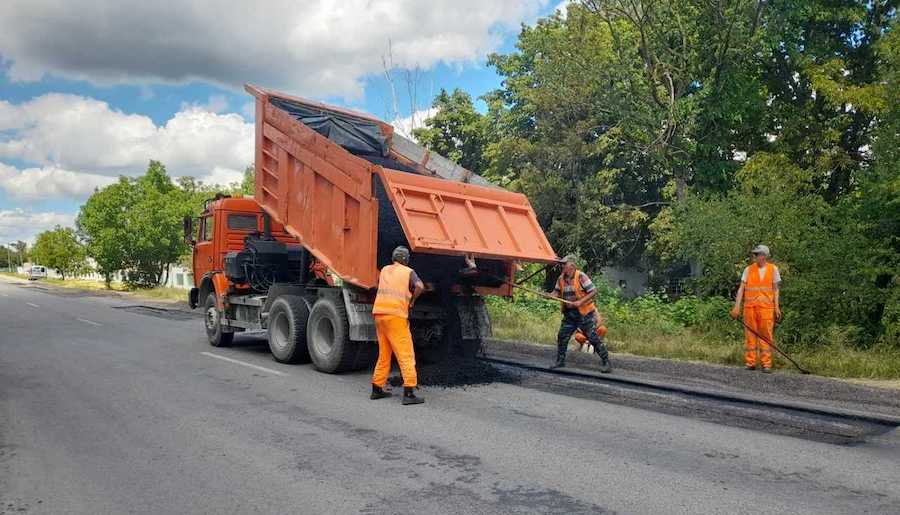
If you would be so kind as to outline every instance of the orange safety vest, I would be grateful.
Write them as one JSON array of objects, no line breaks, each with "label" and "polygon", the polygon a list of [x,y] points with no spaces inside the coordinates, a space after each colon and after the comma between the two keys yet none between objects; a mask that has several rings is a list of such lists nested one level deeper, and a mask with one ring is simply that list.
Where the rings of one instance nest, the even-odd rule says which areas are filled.
[{"label": "orange safety vest", "polygon": [[[581,279],[582,272],[576,270],[573,280],[573,286],[576,298],[576,300],[579,300],[587,295],[582,288],[580,277]],[[584,305],[577,309],[581,315],[587,315],[596,310],[595,304],[592,301]],[[561,274],[558,281],[558,286],[561,293],[563,295],[565,285],[564,274]]]},{"label": "orange safety vest", "polygon": [[765,264],[765,277],[760,280],[758,266],[754,265],[747,267],[747,278],[746,285],[744,289],[744,307],[750,307],[769,308],[774,309],[775,305],[775,273],[776,267],[770,263]]},{"label": "orange safety vest", "polygon": [[412,269],[404,265],[395,263],[384,267],[380,273],[378,290],[373,308],[373,315],[390,315],[408,319],[409,306],[412,295],[409,289],[409,285]]}]

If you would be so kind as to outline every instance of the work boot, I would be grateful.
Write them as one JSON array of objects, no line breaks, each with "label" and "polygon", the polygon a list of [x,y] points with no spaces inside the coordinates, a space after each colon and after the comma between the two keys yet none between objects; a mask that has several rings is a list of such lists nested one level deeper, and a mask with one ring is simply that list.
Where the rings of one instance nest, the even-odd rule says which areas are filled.
[{"label": "work boot", "polygon": [[424,398],[418,397],[415,396],[413,387],[404,387],[404,392],[402,400],[402,405],[408,405],[421,404],[425,402]]},{"label": "work boot", "polygon": [[746,370],[751,371],[755,371],[757,367],[755,366],[757,365],[746,365],[745,368]]},{"label": "work boot", "polygon": [[565,363],[565,359],[563,358],[557,358],[556,362],[548,368],[553,369],[565,368],[566,364]]},{"label": "work boot", "polygon": [[595,346],[594,352],[601,359],[600,372],[603,373],[610,373],[612,369],[609,359],[608,349],[606,347],[605,343],[601,341],[600,345]]},{"label": "work boot", "polygon": [[606,374],[606,373],[610,373],[612,372],[612,368],[609,360],[607,356],[606,358],[601,358],[600,372]]},{"label": "work boot", "polygon": [[771,367],[763,367],[762,369],[762,373],[767,374],[771,374],[772,372],[772,371]]},{"label": "work boot", "polygon": [[381,387],[377,386],[373,384],[372,387],[372,391],[370,397],[371,400],[376,400],[384,398],[392,397],[391,393],[386,391]]}]

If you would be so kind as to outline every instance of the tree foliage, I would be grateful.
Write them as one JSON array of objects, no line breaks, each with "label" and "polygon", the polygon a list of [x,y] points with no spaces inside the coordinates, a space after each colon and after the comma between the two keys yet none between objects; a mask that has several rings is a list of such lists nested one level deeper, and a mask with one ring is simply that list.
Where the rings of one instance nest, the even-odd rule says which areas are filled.
[{"label": "tree foliage", "polygon": [[476,111],[470,95],[458,89],[449,94],[443,88],[433,102],[432,107],[437,110],[434,116],[426,120],[424,127],[413,130],[413,134],[419,142],[439,154],[456,162],[465,168],[476,173],[481,173],[486,167],[484,152],[485,147],[488,142],[487,120]]},{"label": "tree foliage", "polygon": [[[785,335],[795,342],[818,342],[839,331],[861,344],[880,342],[900,346],[900,82],[900,37],[896,31],[897,0],[686,0],[682,2],[584,0],[569,5],[565,15],[556,14],[522,27],[514,52],[490,56],[489,62],[503,79],[502,87],[482,97],[489,108],[480,116],[443,91],[434,104],[453,105],[446,119],[422,131],[421,142],[462,162],[458,148],[483,149],[482,157],[466,155],[466,163],[479,163],[478,171],[496,183],[527,193],[557,253],[579,252],[590,270],[609,264],[639,264],[663,275],[688,266],[703,273],[693,282],[699,294],[732,295],[749,248],[759,242],[770,244],[785,275]],[[461,131],[458,112],[465,112],[466,127],[481,127],[480,131]]]},{"label": "tree foliage", "polygon": [[78,241],[74,229],[57,225],[53,230],[45,231],[37,235],[31,254],[32,258],[36,263],[55,270],[64,279],[83,272],[87,270],[86,251],[83,245]]},{"label": "tree foliage", "polygon": [[126,282],[135,287],[148,287],[157,285],[164,279],[169,267],[189,250],[182,238],[182,221],[184,216],[195,216],[200,212],[203,200],[212,196],[216,188],[206,186],[189,177],[181,177],[176,183],[172,181],[161,162],[150,161],[146,174],[136,179],[122,177],[118,182],[95,192],[82,207],[77,220],[78,231],[86,242],[89,255],[95,259],[98,271],[103,275],[108,286],[115,272],[123,272]]}]

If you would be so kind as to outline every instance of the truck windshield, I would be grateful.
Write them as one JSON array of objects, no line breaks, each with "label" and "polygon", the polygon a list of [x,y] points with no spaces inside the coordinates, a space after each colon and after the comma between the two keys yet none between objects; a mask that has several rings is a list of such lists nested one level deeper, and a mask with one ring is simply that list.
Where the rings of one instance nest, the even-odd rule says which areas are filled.
[{"label": "truck windshield", "polygon": [[227,226],[229,230],[256,231],[258,227],[257,219],[257,215],[253,214],[227,214]]}]

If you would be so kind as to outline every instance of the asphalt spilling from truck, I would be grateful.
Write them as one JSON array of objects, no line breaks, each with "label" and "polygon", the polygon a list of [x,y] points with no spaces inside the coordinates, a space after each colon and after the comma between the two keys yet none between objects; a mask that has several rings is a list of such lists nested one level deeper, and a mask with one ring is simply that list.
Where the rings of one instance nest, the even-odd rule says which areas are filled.
[{"label": "asphalt spilling from truck", "polygon": [[[452,388],[482,385],[497,382],[516,384],[521,381],[521,373],[512,369],[503,370],[488,363],[473,357],[462,357],[458,356],[453,359],[421,362],[417,364],[418,383],[423,386],[445,388]],[[389,377],[389,383],[396,387],[402,386],[403,382],[399,374]]]}]

